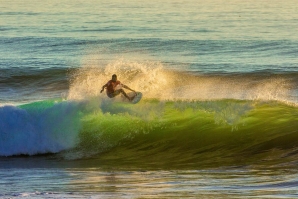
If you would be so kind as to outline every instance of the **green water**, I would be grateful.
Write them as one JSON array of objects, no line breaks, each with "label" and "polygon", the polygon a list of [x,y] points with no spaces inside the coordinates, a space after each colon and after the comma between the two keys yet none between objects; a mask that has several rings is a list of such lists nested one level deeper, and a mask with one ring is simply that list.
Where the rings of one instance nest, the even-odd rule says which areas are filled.
[{"label": "green water", "polygon": [[215,101],[169,101],[145,100],[135,105],[120,103],[110,103],[104,102],[91,112],[84,113],[80,119],[81,125],[78,144],[71,150],[66,152],[64,157],[74,159],[91,159],[92,165],[104,161],[109,164],[137,166],[141,165],[178,166],[190,166],[215,167],[225,165],[276,165],[290,162],[296,158],[298,120],[297,115],[297,107],[273,101],[266,102],[252,101],[223,100]]}]

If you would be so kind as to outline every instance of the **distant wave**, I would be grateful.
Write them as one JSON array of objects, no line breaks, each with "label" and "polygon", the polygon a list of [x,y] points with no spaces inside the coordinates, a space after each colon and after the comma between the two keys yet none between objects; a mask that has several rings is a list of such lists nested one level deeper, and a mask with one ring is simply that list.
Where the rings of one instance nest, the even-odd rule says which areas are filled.
[{"label": "distant wave", "polygon": [[65,68],[47,68],[43,69],[29,68],[0,68],[0,106],[2,102],[7,102],[30,101],[34,101],[38,99],[43,99],[47,98],[60,97],[62,93],[66,93],[69,87],[69,83],[68,76],[69,70]]}]

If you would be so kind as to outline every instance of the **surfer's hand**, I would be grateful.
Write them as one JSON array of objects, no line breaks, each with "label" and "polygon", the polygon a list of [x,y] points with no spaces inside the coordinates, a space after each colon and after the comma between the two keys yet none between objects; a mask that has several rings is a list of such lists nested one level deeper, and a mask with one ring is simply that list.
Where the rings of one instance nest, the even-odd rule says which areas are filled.
[{"label": "surfer's hand", "polygon": [[101,93],[105,90],[103,89],[99,92]]}]

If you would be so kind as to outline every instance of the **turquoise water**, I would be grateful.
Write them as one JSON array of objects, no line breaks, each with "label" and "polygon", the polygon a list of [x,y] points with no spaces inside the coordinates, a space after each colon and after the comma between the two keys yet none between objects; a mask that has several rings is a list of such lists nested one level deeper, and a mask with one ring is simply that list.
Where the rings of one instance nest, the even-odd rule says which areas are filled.
[{"label": "turquoise water", "polygon": [[[9,198],[209,198],[297,198],[297,136],[298,70],[297,3],[293,1],[256,1],[244,2],[239,0],[219,1],[119,1],[61,1],[42,2],[31,0],[26,2],[14,1],[0,1],[0,198]],[[130,87],[143,93],[143,99],[137,104],[129,104],[120,97],[111,100],[99,91],[115,72],[119,80]]]}]

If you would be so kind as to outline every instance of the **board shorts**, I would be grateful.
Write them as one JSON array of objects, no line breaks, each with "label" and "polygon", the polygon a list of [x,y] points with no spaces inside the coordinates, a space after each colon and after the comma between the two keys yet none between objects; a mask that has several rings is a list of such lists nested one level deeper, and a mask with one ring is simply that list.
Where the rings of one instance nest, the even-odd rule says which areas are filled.
[{"label": "board shorts", "polygon": [[121,92],[120,88],[119,90],[116,90],[112,93],[107,93],[107,96],[110,98],[112,98],[120,94]]}]

